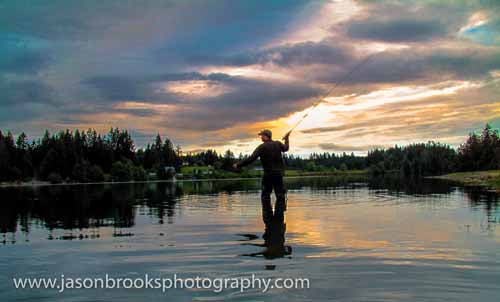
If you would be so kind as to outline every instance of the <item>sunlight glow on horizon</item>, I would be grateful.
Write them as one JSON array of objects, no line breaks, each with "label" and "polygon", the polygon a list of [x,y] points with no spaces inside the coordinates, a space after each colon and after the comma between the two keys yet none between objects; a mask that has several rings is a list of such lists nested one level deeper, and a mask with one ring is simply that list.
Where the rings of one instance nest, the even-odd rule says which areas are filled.
[{"label": "sunlight glow on horizon", "polygon": [[284,73],[280,73],[280,71],[275,68],[271,69],[267,66],[254,65],[254,66],[239,67],[221,66],[216,67],[212,66],[204,67],[200,69],[200,72],[205,75],[219,73],[228,74],[226,75],[258,79],[265,80],[292,81],[297,79],[291,75]]}]

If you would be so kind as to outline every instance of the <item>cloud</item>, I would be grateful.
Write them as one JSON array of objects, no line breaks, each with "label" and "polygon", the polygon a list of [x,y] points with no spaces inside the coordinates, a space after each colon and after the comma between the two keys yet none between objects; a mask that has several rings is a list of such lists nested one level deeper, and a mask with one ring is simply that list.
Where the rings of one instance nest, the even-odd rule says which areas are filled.
[{"label": "cloud", "polygon": [[[352,146],[371,146],[404,145],[417,142],[438,141],[456,146],[464,142],[465,138],[468,133],[482,128],[487,121],[494,121],[500,117],[499,102],[495,96],[498,92],[498,80],[491,79],[452,94],[441,94],[426,96],[422,95],[417,98],[379,104],[369,110],[359,109],[348,110],[344,112],[338,112],[334,110],[330,113],[331,120],[319,127],[314,127],[296,132],[295,137],[303,143],[300,147],[308,149],[322,150],[326,147],[318,144],[331,143]],[[332,126],[323,126],[331,122]],[[313,148],[316,141],[317,147]]]},{"label": "cloud", "polygon": [[[500,50],[469,45],[471,48],[459,47],[442,47],[438,46],[433,48],[423,47],[413,47],[408,49],[384,51],[376,54],[347,79],[342,81],[342,85],[354,85],[366,83],[370,84],[399,83],[411,82],[424,84],[453,79],[460,80],[486,76],[493,70],[497,69],[500,65]],[[323,66],[313,73],[313,79],[325,82],[336,82],[343,79],[355,63],[344,67],[342,71],[330,71],[327,66]]]},{"label": "cloud", "polygon": [[270,120],[275,119],[288,114],[306,106],[312,102],[311,98],[316,96],[320,90],[298,83],[272,83],[253,80],[239,79],[232,84],[233,91],[229,93],[216,97],[209,98],[200,103],[180,105],[178,109],[175,113],[168,117],[167,122],[174,127],[182,129],[187,129],[201,131],[210,131],[224,129],[242,123],[250,123]]},{"label": "cloud", "polygon": [[[235,63],[234,67],[251,66],[259,65],[263,71],[268,70],[269,74],[285,74],[291,77],[305,81],[326,84],[332,84],[340,82],[344,85],[402,83],[409,82],[430,83],[442,80],[459,79],[467,79],[484,76],[491,71],[500,68],[500,49],[471,44],[462,44],[455,42],[441,45],[423,46],[415,45],[402,49],[392,49],[366,54],[356,50],[343,40],[338,42],[331,38],[318,42],[310,42],[280,46],[258,52],[241,53],[236,55],[199,58],[194,61],[198,64],[205,64],[227,66]],[[358,64],[370,56],[370,59],[361,66]]]},{"label": "cloud", "polygon": [[284,67],[297,65],[326,64],[336,64],[339,62],[352,60],[351,54],[353,50],[349,45],[345,44],[341,45],[329,40],[323,40],[319,42],[305,42],[283,45],[256,51],[245,52],[223,56],[219,55],[209,56],[191,56],[186,58],[186,61],[193,64],[202,65],[240,66],[248,66],[256,64],[273,64]]},{"label": "cloud", "polygon": [[130,108],[128,109],[114,109],[113,111],[117,113],[124,113],[130,116],[143,117],[152,117],[157,115],[157,113],[155,110],[149,109],[134,108]]},{"label": "cloud", "polygon": [[440,22],[436,20],[419,20],[397,19],[395,20],[386,21],[380,20],[369,20],[353,22],[347,24],[346,33],[350,38],[388,42],[410,42],[427,41],[446,34],[446,30]]},{"label": "cloud", "polygon": [[228,75],[217,73],[206,75],[196,72],[179,73],[136,76],[112,75],[103,75],[93,76],[87,79],[82,80],[80,84],[95,88],[104,99],[112,101],[141,100],[153,103],[177,103],[182,101],[183,93],[178,93],[174,90],[165,89],[161,84],[170,83],[185,83],[191,81],[224,82],[230,82],[232,78]]},{"label": "cloud", "polygon": [[[181,74],[170,74],[141,77],[124,77],[100,76],[85,80],[84,83],[97,89],[102,97],[116,103],[132,100],[139,101],[145,104],[152,104],[147,108],[120,108],[133,115],[153,114],[155,108],[164,108],[163,105],[167,104],[176,105],[169,108],[168,112],[162,111],[166,119],[160,118],[159,124],[167,123],[176,128],[196,130],[216,130],[228,127],[237,123],[248,123],[276,118],[290,113],[306,105],[309,99],[319,94],[321,90],[302,83],[292,82],[273,82],[219,74],[204,75],[197,73],[183,73]],[[186,81],[189,83],[193,80],[202,81],[209,81],[214,85],[219,84],[228,87],[227,91],[218,95],[205,97],[200,100],[187,98],[183,94],[168,92],[157,87],[174,82],[182,83]]]},{"label": "cloud", "polygon": [[0,78],[1,102],[2,106],[25,105],[31,103],[37,103],[49,105],[53,104],[52,99],[53,91],[51,88],[39,81],[31,80],[8,80]]},{"label": "cloud", "polygon": [[5,72],[24,73],[24,74],[36,72],[41,69],[49,63],[49,57],[45,54],[36,51],[26,50],[14,50],[4,49],[0,48],[0,73]]},{"label": "cloud", "polygon": [[330,132],[341,131],[350,129],[358,127],[369,126],[371,123],[371,121],[367,122],[355,123],[349,124],[345,124],[337,126],[323,127],[312,128],[304,130],[301,130],[302,133],[309,134],[313,134],[325,132]]},{"label": "cloud", "polygon": [[5,73],[33,74],[49,64],[50,60],[50,50],[47,41],[30,36],[26,36],[10,33],[0,32],[0,74]]},{"label": "cloud", "polygon": [[2,109],[0,111],[0,128],[13,129],[15,124],[26,125],[26,120],[34,120],[44,117],[45,112],[50,108],[54,108],[53,96],[54,92],[52,88],[39,81],[33,80],[8,80],[0,76],[0,105]]},{"label": "cloud", "polygon": [[393,43],[413,43],[432,42],[436,40],[442,41],[446,39],[452,39],[467,20],[472,12],[484,9],[488,5],[479,1],[427,1],[413,5],[409,5],[407,1],[401,0],[394,1],[360,1],[364,6],[364,10],[352,19],[332,27],[331,30],[341,32],[348,37],[357,40],[371,41]]}]

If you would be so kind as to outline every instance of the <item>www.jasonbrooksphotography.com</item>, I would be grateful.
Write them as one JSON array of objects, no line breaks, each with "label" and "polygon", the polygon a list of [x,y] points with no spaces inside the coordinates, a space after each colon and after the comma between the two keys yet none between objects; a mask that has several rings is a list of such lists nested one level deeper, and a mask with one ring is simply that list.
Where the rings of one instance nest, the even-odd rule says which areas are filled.
[{"label": "www.jasonbrooksphotography.com", "polygon": [[188,277],[178,277],[176,273],[171,277],[157,277],[146,274],[139,277],[114,277],[107,274],[103,277],[92,278],[88,277],[73,277],[62,275],[57,278],[48,278],[44,277],[34,278],[13,278],[13,284],[16,289],[24,289],[28,290],[37,289],[54,289],[61,293],[67,290],[80,289],[155,289],[160,290],[164,293],[171,289],[209,289],[216,293],[219,293],[227,289],[237,289],[242,293],[247,290],[254,289],[259,289],[264,293],[273,288],[282,289],[297,289],[310,288],[310,284],[308,278],[277,278],[274,280],[271,278],[259,278],[254,275],[228,278]]},{"label": "www.jasonbrooksphotography.com", "polygon": [[316,0],[280,1],[215,0],[123,1],[7,1],[0,2],[0,292],[4,301],[147,301],[167,298],[172,301],[227,300],[252,301],[489,301],[500,298],[499,232],[500,152],[500,3],[496,1]]}]

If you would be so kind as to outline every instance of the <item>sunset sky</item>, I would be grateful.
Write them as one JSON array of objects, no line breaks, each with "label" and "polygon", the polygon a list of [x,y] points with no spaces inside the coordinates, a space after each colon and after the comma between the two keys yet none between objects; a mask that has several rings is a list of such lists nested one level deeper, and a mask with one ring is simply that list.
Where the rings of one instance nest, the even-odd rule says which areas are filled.
[{"label": "sunset sky", "polygon": [[137,146],[142,147],[159,133],[170,138],[185,150],[213,149],[249,153],[258,144],[257,131],[269,127],[279,138],[323,95],[359,62],[374,54],[311,113],[292,135],[292,151],[295,155],[316,152],[353,152],[361,154],[373,148],[433,140],[458,146],[470,131],[480,130],[487,121],[495,128],[500,128],[500,1],[233,1],[28,1],[0,1],[0,130],[25,131],[31,139],[40,137],[45,130],[94,128],[105,133],[111,126],[130,130]]}]

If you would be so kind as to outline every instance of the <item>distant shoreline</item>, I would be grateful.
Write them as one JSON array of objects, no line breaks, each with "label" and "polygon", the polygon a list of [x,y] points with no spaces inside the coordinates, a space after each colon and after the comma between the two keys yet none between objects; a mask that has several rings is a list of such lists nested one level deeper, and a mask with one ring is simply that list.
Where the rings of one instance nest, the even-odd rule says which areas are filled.
[{"label": "distant shoreline", "polygon": [[[33,187],[56,186],[68,186],[91,185],[105,185],[128,184],[153,183],[165,183],[188,182],[217,181],[246,180],[256,180],[261,178],[260,176],[258,177],[247,177],[225,178],[188,179],[160,180],[132,181],[116,181],[94,182],[78,182],[58,183],[54,184],[47,181],[40,181],[38,180],[26,182],[10,183],[0,183],[0,188],[15,187]],[[368,175],[367,171],[354,170],[352,171],[347,171],[331,173],[318,173],[316,174],[306,173],[302,175],[285,175],[284,178],[290,178],[288,179],[299,178],[320,177],[343,176],[349,176],[358,175],[356,176]]]},{"label": "distant shoreline", "polygon": [[500,170],[491,170],[487,171],[482,171],[462,172],[454,173],[438,176],[431,176],[427,178],[448,180],[459,183],[466,186],[478,186],[487,187],[493,189],[498,192],[500,192]]}]

